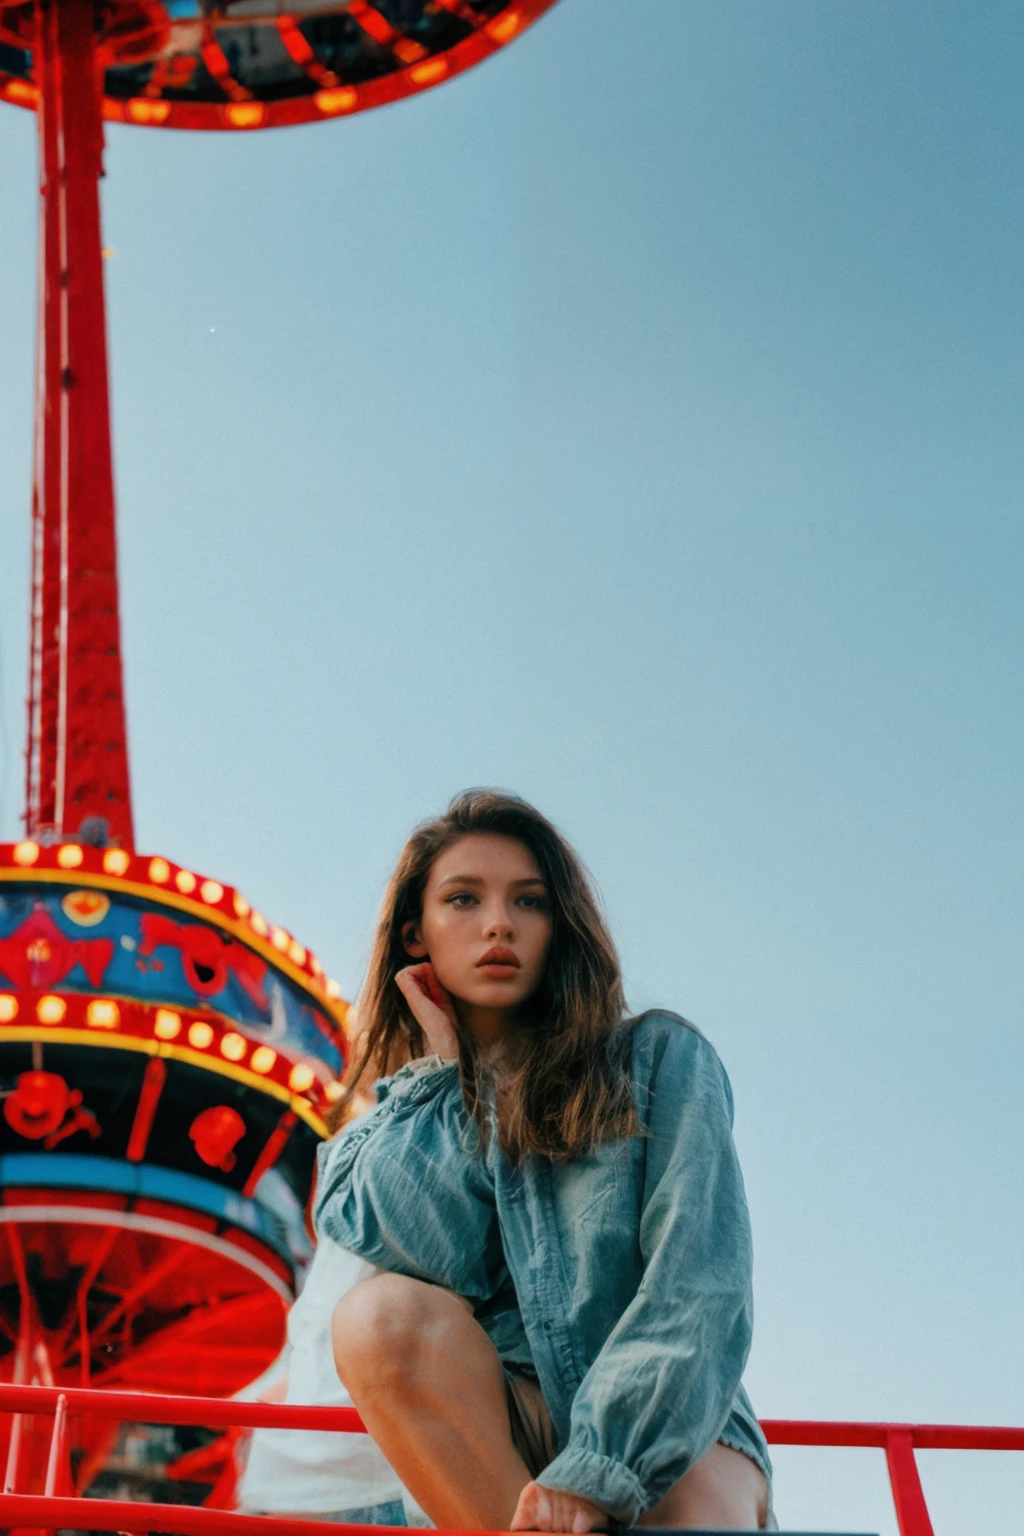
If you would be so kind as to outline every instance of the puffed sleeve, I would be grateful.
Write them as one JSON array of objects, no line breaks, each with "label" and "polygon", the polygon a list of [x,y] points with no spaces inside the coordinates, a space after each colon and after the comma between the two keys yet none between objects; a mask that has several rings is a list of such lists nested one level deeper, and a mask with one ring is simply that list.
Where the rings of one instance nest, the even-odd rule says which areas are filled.
[{"label": "puffed sleeve", "polygon": [[496,1216],[493,1183],[477,1144],[478,1131],[464,1111],[457,1065],[445,1063],[415,1071],[406,1068],[378,1086],[378,1105],[321,1148],[315,1216],[317,1229],[380,1268],[430,1282],[455,1291],[476,1306],[491,1302],[507,1277]]},{"label": "puffed sleeve", "polygon": [[646,1127],[646,1159],[639,1237],[644,1269],[641,1284],[586,1374],[572,1404],[569,1436],[564,1448],[538,1479],[544,1486],[579,1493],[628,1525],[660,1498],[714,1444],[732,1409],[752,1337],[752,1260],[750,1228],[742,1178],[732,1136],[732,1098],[725,1071],[712,1047],[700,1034],[679,1022],[661,1029],[648,1056],[650,1075],[636,1086],[639,1113]]}]

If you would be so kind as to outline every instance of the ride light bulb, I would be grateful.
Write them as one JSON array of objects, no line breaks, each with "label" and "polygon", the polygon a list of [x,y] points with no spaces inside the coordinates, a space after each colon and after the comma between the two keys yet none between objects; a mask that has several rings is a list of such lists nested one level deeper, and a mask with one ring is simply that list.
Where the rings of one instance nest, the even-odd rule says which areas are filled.
[{"label": "ride light bulb", "polygon": [[158,1008],[154,1023],[154,1034],[160,1039],[169,1041],[177,1037],[182,1030],[182,1020],[180,1015],[172,1010]]},{"label": "ride light bulb", "polygon": [[86,1012],[87,1023],[91,1026],[102,1028],[115,1028],[120,1020],[120,1012],[117,1004],[111,1000],[95,999],[88,1004]]},{"label": "ride light bulb", "polygon": [[289,1076],[289,1086],[294,1092],[301,1093],[309,1089],[315,1081],[315,1073],[307,1063],[301,1062],[294,1065]]}]

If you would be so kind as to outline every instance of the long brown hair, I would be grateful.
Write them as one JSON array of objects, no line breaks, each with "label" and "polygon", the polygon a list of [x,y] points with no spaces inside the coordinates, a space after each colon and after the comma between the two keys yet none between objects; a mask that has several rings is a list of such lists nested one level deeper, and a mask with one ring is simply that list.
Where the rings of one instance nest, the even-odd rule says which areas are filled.
[{"label": "long brown hair", "polygon": [[[552,937],[542,983],[524,1007],[515,1039],[510,1042],[500,1069],[498,1140],[506,1156],[517,1163],[526,1152],[564,1161],[602,1142],[635,1133],[638,1128],[625,1062],[623,1025],[625,1008],[619,961],[585,867],[566,839],[539,811],[516,795],[475,788],[455,797],[443,815],[418,825],[403,848],[384,896],[367,975],[357,1006],[359,1029],[354,1057],[346,1076],[346,1094],[333,1111],[334,1126],[343,1122],[353,1094],[367,1073],[388,1074],[426,1049],[423,1035],[395,982],[396,973],[411,963],[402,938],[402,927],[421,918],[424,891],[433,862],[442,851],[469,833],[492,833],[517,839],[532,853],[548,889],[552,913]],[[460,1066],[465,1107],[487,1136],[487,1077],[471,1039],[460,1030]]]}]

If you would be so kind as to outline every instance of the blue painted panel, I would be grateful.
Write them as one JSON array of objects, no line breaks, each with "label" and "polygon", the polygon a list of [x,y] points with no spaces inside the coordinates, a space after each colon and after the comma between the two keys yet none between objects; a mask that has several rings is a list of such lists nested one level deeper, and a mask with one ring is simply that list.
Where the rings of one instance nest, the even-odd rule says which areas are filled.
[{"label": "blue painted panel", "polygon": [[12,1153],[0,1157],[0,1186],[61,1188],[98,1191],[155,1199],[207,1214],[252,1233],[288,1262],[295,1262],[296,1245],[309,1247],[303,1233],[289,1233],[283,1211],[271,1212],[256,1200],[247,1198],[200,1177],[144,1164],[135,1164],[99,1157],[30,1153]]},{"label": "blue painted panel", "polygon": [[208,1005],[232,1019],[246,1036],[296,1055],[316,1057],[338,1076],[343,1063],[329,1023],[304,992],[254,951],[216,927],[158,904],[96,891],[19,883],[0,892],[0,985],[82,993],[102,992],[180,1008]]}]

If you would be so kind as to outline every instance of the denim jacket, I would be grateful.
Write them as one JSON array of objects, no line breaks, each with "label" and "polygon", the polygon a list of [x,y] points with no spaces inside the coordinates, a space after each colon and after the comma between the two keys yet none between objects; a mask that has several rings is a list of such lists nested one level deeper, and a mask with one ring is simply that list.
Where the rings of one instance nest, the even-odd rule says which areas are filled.
[{"label": "denim jacket", "polygon": [[700,1033],[675,1015],[655,1011],[630,1023],[632,1086],[641,1132],[564,1163],[529,1156],[516,1168],[501,1154],[494,1136],[482,1153],[463,1109],[455,1064],[415,1072],[407,1068],[379,1086],[378,1108],[322,1149],[316,1225],[381,1268],[435,1281],[468,1297],[508,1367],[522,1370],[531,1359],[558,1437],[559,1453],[538,1479],[545,1486],[579,1493],[627,1524],[652,1505],[718,1440],[747,1454],[771,1477],[765,1442],[740,1381],[751,1338],[751,1243],[745,1197],[731,1132],[733,1098],[718,1055]]}]

